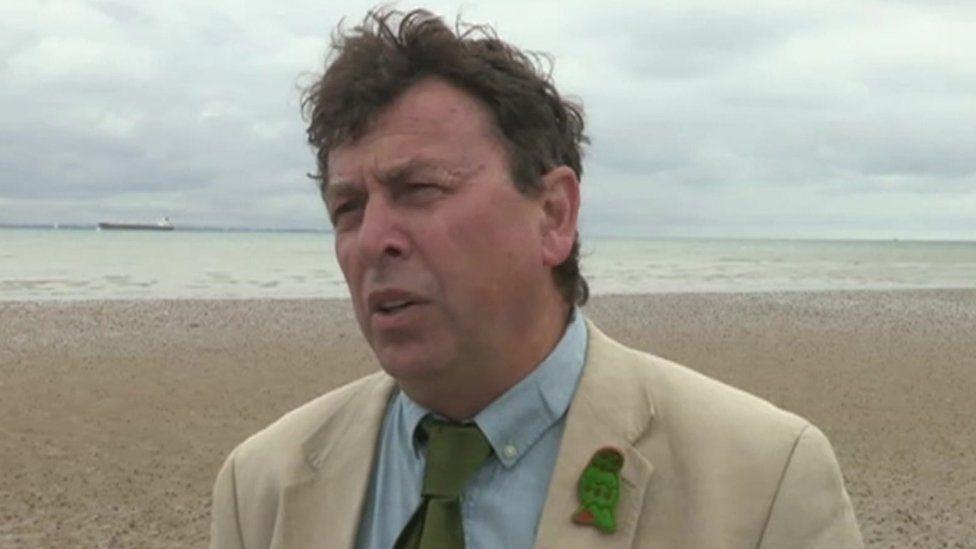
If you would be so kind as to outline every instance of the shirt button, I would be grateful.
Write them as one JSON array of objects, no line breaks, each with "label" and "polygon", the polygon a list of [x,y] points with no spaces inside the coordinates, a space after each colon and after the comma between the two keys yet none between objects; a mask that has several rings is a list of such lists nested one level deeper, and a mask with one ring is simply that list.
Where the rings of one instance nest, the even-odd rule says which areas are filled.
[{"label": "shirt button", "polygon": [[503,449],[503,453],[505,457],[510,459],[514,458],[518,455],[518,451],[516,447],[512,444],[507,444]]}]

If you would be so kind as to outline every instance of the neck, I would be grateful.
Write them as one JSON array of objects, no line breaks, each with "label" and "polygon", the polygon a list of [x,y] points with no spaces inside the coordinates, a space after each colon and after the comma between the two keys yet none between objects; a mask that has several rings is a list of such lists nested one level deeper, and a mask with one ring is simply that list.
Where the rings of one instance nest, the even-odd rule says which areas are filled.
[{"label": "neck", "polygon": [[571,308],[560,296],[558,302],[540,312],[526,327],[512,330],[513,337],[506,343],[487,350],[482,360],[474,367],[451,369],[458,374],[450,378],[424,380],[419,384],[400,379],[399,386],[411,399],[431,411],[453,421],[468,421],[531,373],[553,350],[564,334]]}]

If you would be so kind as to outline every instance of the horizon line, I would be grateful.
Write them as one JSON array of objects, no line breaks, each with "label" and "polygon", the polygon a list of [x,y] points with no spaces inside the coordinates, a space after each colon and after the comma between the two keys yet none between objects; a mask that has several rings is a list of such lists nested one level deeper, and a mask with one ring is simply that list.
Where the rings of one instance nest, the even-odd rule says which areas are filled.
[{"label": "horizon line", "polygon": [[[859,237],[787,236],[726,236],[704,235],[700,236],[650,235],[635,234],[631,235],[598,233],[583,236],[587,238],[599,238],[615,240],[707,240],[730,241],[833,241],[890,242],[974,243],[976,239],[953,238],[899,237]],[[281,233],[335,234],[331,228],[286,227],[251,227],[229,226],[186,225],[176,227],[173,232]],[[97,231],[99,226],[95,223],[0,223],[0,229],[67,230],[88,230]]]}]

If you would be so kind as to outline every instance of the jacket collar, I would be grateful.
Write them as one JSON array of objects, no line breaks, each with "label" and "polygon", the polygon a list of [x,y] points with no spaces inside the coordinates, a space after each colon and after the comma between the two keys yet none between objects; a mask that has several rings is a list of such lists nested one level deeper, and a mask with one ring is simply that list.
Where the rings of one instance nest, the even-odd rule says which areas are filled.
[{"label": "jacket collar", "polygon": [[333,414],[305,440],[302,446],[306,458],[305,470],[283,489],[278,512],[280,519],[273,546],[285,549],[328,546],[333,547],[353,547],[367,492],[382,423],[388,403],[394,392],[395,381],[385,373],[379,372],[363,380],[355,390],[349,392],[346,401],[337,405]]},{"label": "jacket collar", "polygon": [[[653,399],[645,384],[633,383],[633,368],[638,367],[639,355],[610,339],[588,320],[589,338],[587,358],[580,384],[568,411],[567,422],[539,526],[536,544],[537,548],[631,547],[644,503],[644,495],[654,468],[652,463],[634,446],[646,433],[655,413]],[[592,527],[576,525],[569,519],[579,506],[577,487],[579,477],[596,451],[605,446],[612,446],[622,450],[625,463],[620,473],[621,481],[620,499],[617,508],[617,532],[605,535]]]}]

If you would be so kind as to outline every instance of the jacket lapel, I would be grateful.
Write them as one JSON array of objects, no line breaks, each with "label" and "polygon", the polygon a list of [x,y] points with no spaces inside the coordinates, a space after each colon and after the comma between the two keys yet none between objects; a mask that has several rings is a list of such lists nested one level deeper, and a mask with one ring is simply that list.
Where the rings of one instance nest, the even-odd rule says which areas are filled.
[{"label": "jacket lapel", "polygon": [[350,402],[303,444],[307,459],[307,468],[295,481],[284,488],[278,512],[279,522],[273,547],[288,549],[319,547],[353,547],[370,480],[371,472],[383,418],[395,385],[392,378],[380,373],[375,381],[350,397]]},{"label": "jacket lapel", "polygon": [[[569,409],[559,455],[551,479],[547,498],[540,521],[536,544],[537,549],[564,549],[601,547],[628,548],[633,546],[635,533],[643,509],[645,491],[653,471],[653,465],[634,447],[634,443],[643,435],[653,417],[654,412],[652,399],[641,384],[633,383],[628,372],[635,361],[633,352],[613,342],[587,320],[589,337],[586,362],[579,386]],[[571,522],[571,517],[578,508],[577,485],[580,476],[593,454],[603,446],[613,446],[621,450],[624,456],[624,464],[620,474],[621,480],[620,499],[616,510],[617,530],[614,534],[605,534],[589,526],[582,526]]]}]

